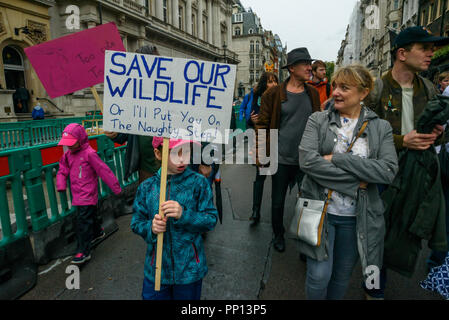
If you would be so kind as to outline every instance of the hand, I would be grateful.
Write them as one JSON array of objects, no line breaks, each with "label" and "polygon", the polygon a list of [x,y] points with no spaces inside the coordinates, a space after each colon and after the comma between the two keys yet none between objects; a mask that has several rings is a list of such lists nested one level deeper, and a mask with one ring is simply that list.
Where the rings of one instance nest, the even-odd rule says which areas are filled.
[{"label": "hand", "polygon": [[359,188],[363,189],[367,189],[367,187],[368,183],[366,182],[362,182],[364,181],[360,182]]},{"label": "hand", "polygon": [[183,212],[182,208],[178,202],[169,200],[169,201],[164,202],[161,206],[161,209],[165,216],[166,217],[171,217],[177,219],[177,220],[181,218]]},{"label": "hand", "polygon": [[[417,130],[414,130],[404,136],[403,145],[405,147],[414,150],[424,150],[428,149],[431,145],[433,145],[438,136],[437,133],[425,134],[420,134],[415,131]],[[437,130],[438,133],[438,130],[436,127],[433,131]]]},{"label": "hand", "polygon": [[257,123],[258,119],[259,116],[257,116],[259,115],[254,113],[256,112],[252,111],[251,114],[251,119],[254,124]]},{"label": "hand", "polygon": [[116,132],[104,131],[104,133],[107,137],[111,139],[115,139],[117,137],[118,133]]},{"label": "hand", "polygon": [[205,178],[209,178],[210,175],[212,171],[212,167],[209,165],[204,165],[200,164],[198,169],[199,173],[205,177]]},{"label": "hand", "polygon": [[332,154],[328,155],[323,156],[324,159],[330,162],[332,161]]},{"label": "hand", "polygon": [[166,231],[166,227],[167,219],[165,216],[163,220],[159,214],[156,214],[152,222],[152,232],[155,234],[163,233]]},{"label": "hand", "polygon": [[437,138],[442,134],[443,134],[444,131],[444,127],[441,125],[435,125],[434,130],[433,128],[432,134],[435,134]]}]

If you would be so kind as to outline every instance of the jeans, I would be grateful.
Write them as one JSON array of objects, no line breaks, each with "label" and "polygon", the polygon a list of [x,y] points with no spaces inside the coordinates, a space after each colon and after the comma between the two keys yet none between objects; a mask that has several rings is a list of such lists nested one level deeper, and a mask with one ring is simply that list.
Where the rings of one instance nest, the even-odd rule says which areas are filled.
[{"label": "jeans", "polygon": [[95,236],[99,235],[102,231],[100,222],[98,221],[97,212],[97,206],[77,206],[76,223],[76,234],[78,245],[77,249],[77,253],[84,253],[85,255],[89,255],[91,250],[91,242]]},{"label": "jeans", "polygon": [[160,291],[154,291],[155,284],[149,280],[145,277],[143,282],[142,297],[143,300],[200,300],[201,294],[202,284],[202,280],[200,280],[191,284],[181,285],[161,285]]},{"label": "jeans", "polygon": [[278,169],[276,173],[272,176],[272,225],[273,231],[275,236],[283,236],[285,232],[285,229],[283,224],[284,208],[285,199],[288,187],[291,184],[297,184],[299,190],[304,174],[300,169],[299,166],[294,165],[290,165],[278,164]]},{"label": "jeans", "polygon": [[357,248],[356,223],[356,217],[345,217],[328,214],[328,259],[324,261],[318,261],[308,257],[307,262],[306,287],[306,293],[307,299],[314,300],[339,300],[343,299],[354,268],[358,260],[359,255]]}]

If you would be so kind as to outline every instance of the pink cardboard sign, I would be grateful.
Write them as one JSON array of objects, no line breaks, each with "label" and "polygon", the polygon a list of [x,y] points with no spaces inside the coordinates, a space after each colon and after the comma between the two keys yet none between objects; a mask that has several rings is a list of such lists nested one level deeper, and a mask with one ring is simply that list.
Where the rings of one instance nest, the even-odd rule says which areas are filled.
[{"label": "pink cardboard sign", "polygon": [[115,24],[112,22],[107,24],[102,25],[59,38],[37,45],[31,47],[25,48],[25,52],[47,92],[50,97],[54,98],[80,90],[104,82],[104,70],[105,50],[126,51],[124,47],[119,33]]}]

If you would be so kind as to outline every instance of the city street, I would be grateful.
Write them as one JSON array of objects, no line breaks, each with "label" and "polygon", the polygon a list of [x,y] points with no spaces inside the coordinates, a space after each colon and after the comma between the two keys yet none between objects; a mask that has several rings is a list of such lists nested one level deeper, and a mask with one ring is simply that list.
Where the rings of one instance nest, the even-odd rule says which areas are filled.
[{"label": "city street", "polygon": [[[279,253],[272,249],[271,240],[272,234],[270,221],[271,179],[267,178],[265,187],[262,216],[262,222],[255,228],[250,228],[248,220],[252,203],[252,184],[255,174],[255,168],[250,165],[222,165],[222,183],[224,218],[222,224],[218,224],[214,231],[210,232],[205,239],[206,254],[210,271],[203,281],[202,300],[301,300],[305,299],[304,285],[306,266],[300,259],[293,240],[287,240],[287,250],[283,253]],[[39,268],[40,273],[36,287],[20,298],[25,300],[46,299],[69,300],[90,299],[121,300],[140,299],[142,285],[145,244],[143,240],[130,231],[131,214],[117,219],[119,230],[99,244],[92,254],[92,260],[81,269],[80,290],[70,290],[66,289],[66,269],[70,264],[70,258],[58,260]],[[441,300],[440,296],[426,291],[419,286],[419,281],[426,278],[425,263],[429,250],[424,247],[413,279],[407,279],[393,272],[389,273],[386,294],[386,300],[412,300],[417,299]],[[365,299],[361,286],[361,269],[357,265],[345,299],[358,300]],[[284,224],[287,226],[290,221],[295,203],[296,187],[286,199]]]}]

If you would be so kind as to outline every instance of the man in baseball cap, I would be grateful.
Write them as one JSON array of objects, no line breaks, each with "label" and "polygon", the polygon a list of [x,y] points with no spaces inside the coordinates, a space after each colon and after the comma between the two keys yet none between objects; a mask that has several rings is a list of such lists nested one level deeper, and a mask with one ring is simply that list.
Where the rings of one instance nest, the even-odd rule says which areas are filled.
[{"label": "man in baseball cap", "polygon": [[[401,31],[392,42],[391,55],[392,53],[393,66],[381,79],[381,81],[376,81],[373,93],[365,102],[371,106],[381,118],[389,122],[393,130],[394,143],[398,154],[405,150],[425,150],[431,147],[443,132],[443,126],[436,125],[432,133],[428,134],[417,133],[416,124],[419,116],[425,109],[428,101],[435,97],[437,93],[431,81],[419,75],[419,72],[427,71],[431,63],[435,48],[449,43],[449,38],[432,35],[427,29],[421,26],[413,26]],[[382,268],[380,277],[381,289],[365,289],[368,299],[383,299],[386,279],[386,269]],[[400,245],[401,238],[394,243],[386,240],[385,251],[390,253],[392,246]],[[384,264],[395,265],[394,261],[391,261],[391,256],[386,254]],[[404,250],[402,259],[406,259],[409,253]],[[386,230],[388,235],[390,230]]]},{"label": "man in baseball cap", "polygon": [[398,34],[395,38],[393,42],[392,51],[394,51],[402,47],[402,48],[408,45],[415,43],[431,43],[436,46],[441,46],[449,44],[449,38],[445,37],[435,36],[431,34],[431,32],[424,27],[420,26],[414,26],[405,29]]}]

